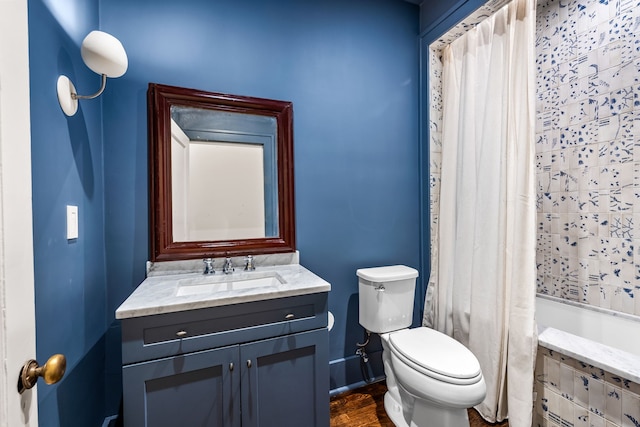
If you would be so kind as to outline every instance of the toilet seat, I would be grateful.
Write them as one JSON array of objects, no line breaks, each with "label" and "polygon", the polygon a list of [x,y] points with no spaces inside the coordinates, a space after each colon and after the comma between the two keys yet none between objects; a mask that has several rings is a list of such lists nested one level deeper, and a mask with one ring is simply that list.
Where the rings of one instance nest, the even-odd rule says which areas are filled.
[{"label": "toilet seat", "polygon": [[447,335],[426,327],[420,327],[412,329],[404,329],[389,334],[390,349],[398,359],[413,369],[436,380],[455,385],[467,385],[474,384],[483,379],[479,363],[473,353],[460,343]]}]

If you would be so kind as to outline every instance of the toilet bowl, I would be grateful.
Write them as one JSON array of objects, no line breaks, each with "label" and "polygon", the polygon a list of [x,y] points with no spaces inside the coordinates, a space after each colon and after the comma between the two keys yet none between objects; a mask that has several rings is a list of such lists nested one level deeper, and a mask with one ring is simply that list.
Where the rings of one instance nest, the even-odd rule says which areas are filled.
[{"label": "toilet bowl", "polygon": [[409,329],[413,307],[415,283],[418,271],[405,266],[390,266],[358,270],[360,301],[360,324],[369,331],[380,334],[383,348],[383,360],[388,390],[384,399],[385,410],[396,427],[469,427],[467,409],[481,402],[486,394],[486,387],[477,358],[463,345],[447,335],[426,327]]},{"label": "toilet bowl", "polygon": [[[486,395],[486,386],[477,360],[469,350],[453,339],[432,329],[422,327],[414,329],[406,329],[382,335],[384,367],[389,391],[385,399],[385,408],[388,412],[398,412],[398,407],[403,409],[402,418],[391,419],[397,427],[424,427],[428,426],[469,427],[467,409],[481,402]],[[419,347],[424,347],[432,343],[434,348],[423,353],[417,351]],[[410,342],[408,349],[402,347]]]}]

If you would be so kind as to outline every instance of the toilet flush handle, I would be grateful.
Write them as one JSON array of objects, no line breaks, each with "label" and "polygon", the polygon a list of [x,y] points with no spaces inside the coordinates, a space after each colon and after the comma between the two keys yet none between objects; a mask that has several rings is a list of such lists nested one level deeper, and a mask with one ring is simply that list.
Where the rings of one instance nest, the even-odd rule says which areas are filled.
[{"label": "toilet flush handle", "polygon": [[384,284],[380,283],[382,284],[379,284],[375,289],[376,291],[381,292],[385,292],[386,288],[385,289]]}]

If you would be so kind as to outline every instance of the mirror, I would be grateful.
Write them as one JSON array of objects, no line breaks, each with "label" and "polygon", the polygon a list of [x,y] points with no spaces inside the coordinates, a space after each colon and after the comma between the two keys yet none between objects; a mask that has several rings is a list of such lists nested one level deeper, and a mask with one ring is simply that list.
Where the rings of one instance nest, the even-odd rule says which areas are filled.
[{"label": "mirror", "polygon": [[148,93],[151,261],[161,261],[295,251],[295,230],[293,188],[293,151],[292,106],[290,102],[223,94],[150,83]]}]

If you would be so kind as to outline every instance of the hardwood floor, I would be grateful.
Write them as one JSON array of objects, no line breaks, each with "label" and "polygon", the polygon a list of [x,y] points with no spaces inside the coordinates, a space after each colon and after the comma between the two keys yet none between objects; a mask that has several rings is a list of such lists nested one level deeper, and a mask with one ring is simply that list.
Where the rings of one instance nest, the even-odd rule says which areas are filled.
[{"label": "hardwood floor", "polygon": [[[330,400],[331,427],[395,427],[387,416],[384,409],[383,398],[386,388],[384,382],[372,384],[334,397]],[[504,427],[508,427],[508,422],[492,424],[485,422],[475,410],[471,409],[469,411],[470,427],[482,427],[487,426]]]}]

